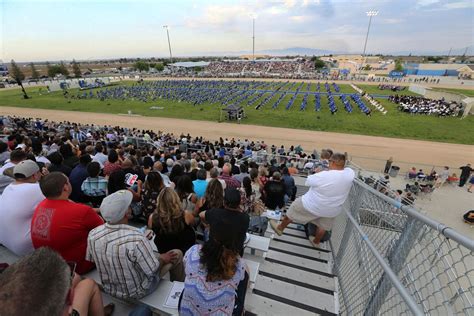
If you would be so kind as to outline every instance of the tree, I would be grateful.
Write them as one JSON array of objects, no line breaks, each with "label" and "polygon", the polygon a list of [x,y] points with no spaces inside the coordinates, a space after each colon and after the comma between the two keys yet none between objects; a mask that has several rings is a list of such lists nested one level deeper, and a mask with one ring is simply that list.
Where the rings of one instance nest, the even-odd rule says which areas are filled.
[{"label": "tree", "polygon": [[147,71],[149,70],[149,66],[148,63],[138,60],[140,61],[135,62],[134,64],[134,68],[139,71],[141,72],[143,71]]},{"label": "tree", "polygon": [[164,66],[163,63],[156,63],[154,68],[158,71],[162,71],[164,70]]},{"label": "tree", "polygon": [[59,66],[59,73],[60,73],[65,76],[68,76],[69,75],[69,71],[68,70],[62,61]]},{"label": "tree", "polygon": [[33,63],[30,63],[31,70],[32,74],[32,79],[39,79],[39,74]]},{"label": "tree", "polygon": [[395,65],[394,70],[399,72],[403,71],[403,67],[402,63],[400,59],[398,59],[395,61]]},{"label": "tree", "polygon": [[364,66],[363,69],[364,70],[368,71],[372,69],[370,65],[368,64]]},{"label": "tree", "polygon": [[21,88],[22,90],[24,99],[29,99],[29,97],[26,92],[22,84],[22,82],[25,78],[25,76],[22,72],[21,70],[15,62],[14,60],[11,60],[11,64],[12,76],[13,78]]},{"label": "tree", "polygon": [[75,78],[80,78],[82,75],[80,68],[78,63],[73,59],[72,64],[72,68]]},{"label": "tree", "polygon": [[52,78],[56,75],[55,74],[52,67],[49,62],[46,63],[47,73],[48,77]]},{"label": "tree", "polygon": [[322,59],[317,58],[314,62],[315,63],[315,67],[316,69],[320,69],[325,67],[325,65],[324,61],[320,60]]}]

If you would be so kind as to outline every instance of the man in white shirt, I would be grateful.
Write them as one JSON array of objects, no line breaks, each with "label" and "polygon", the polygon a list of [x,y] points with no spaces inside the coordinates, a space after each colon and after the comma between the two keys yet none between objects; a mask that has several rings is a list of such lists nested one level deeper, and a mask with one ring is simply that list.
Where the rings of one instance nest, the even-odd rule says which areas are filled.
[{"label": "man in white shirt", "polygon": [[17,164],[13,169],[13,174],[15,178],[15,182],[7,186],[0,198],[0,243],[19,256],[26,255],[34,250],[31,238],[31,220],[35,209],[38,203],[45,199],[39,186],[38,181],[41,177],[41,173],[37,163],[28,159]]},{"label": "man in white shirt", "polygon": [[12,171],[13,171],[13,167],[17,165],[20,162],[26,159],[26,154],[23,150],[19,149],[14,149],[10,154],[10,159],[1,167],[0,168],[0,195],[1,195],[6,187],[10,184],[14,182]]},{"label": "man in white shirt", "polygon": [[353,170],[349,168],[345,168],[345,154],[335,153],[329,160],[329,170],[320,172],[310,176],[307,178],[306,185],[310,187],[309,191],[301,197],[296,199],[292,204],[289,209],[286,216],[279,225],[273,220],[270,221],[272,228],[278,235],[282,235],[284,229],[292,222],[303,224],[311,222],[318,226],[315,237],[308,238],[313,245],[318,245],[327,230],[331,230],[335,218],[341,213],[343,204],[346,200],[352,186],[355,175]]},{"label": "man in white shirt", "polygon": [[98,143],[95,147],[96,154],[92,157],[92,161],[95,161],[99,163],[101,167],[101,169],[104,167],[105,163],[108,159],[108,156],[103,153],[103,148],[102,144]]}]

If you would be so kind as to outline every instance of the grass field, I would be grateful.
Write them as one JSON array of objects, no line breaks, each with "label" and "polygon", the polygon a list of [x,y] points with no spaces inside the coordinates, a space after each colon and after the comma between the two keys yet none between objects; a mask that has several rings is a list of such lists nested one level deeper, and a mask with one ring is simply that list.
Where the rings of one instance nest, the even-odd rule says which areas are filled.
[{"label": "grass field", "polygon": [[[350,101],[354,109],[352,114],[347,113],[338,97],[334,98],[339,111],[334,115],[330,114],[326,96],[321,95],[321,112],[314,111],[315,103],[314,96],[309,96],[309,102],[305,111],[300,111],[300,105],[304,96],[299,95],[290,110],[284,110],[292,95],[286,95],[275,111],[271,107],[278,97],[278,94],[258,111],[251,107],[245,107],[247,116],[241,124],[250,124],[311,130],[336,132],[366,135],[425,140],[466,144],[474,144],[474,116],[462,120],[450,117],[444,118],[416,115],[412,116],[398,111],[395,105],[386,100],[379,101],[389,111],[385,116],[373,109],[373,115],[369,117],[359,111],[354,102]],[[220,117],[220,107],[215,104],[204,104],[194,107],[191,103],[162,99],[146,103],[136,100],[113,100],[101,101],[97,99],[73,100],[66,100],[60,91],[47,94],[42,88],[43,95],[39,94],[39,88],[29,88],[28,92],[32,98],[24,101],[20,89],[0,91],[0,106],[12,106],[30,108],[37,108],[118,114],[125,113],[130,110],[135,114],[146,116],[156,116],[197,120],[218,121]],[[354,92],[349,85],[340,85],[341,91],[347,93]],[[151,110],[150,106],[163,107],[163,110]],[[306,92],[306,83],[301,90]],[[382,92],[375,86],[368,86]],[[315,91],[314,83],[310,91]],[[75,94],[75,90],[70,90],[70,94]],[[325,91],[323,85],[320,91]],[[256,104],[268,94],[265,94]],[[364,91],[366,86],[361,86]]]}]

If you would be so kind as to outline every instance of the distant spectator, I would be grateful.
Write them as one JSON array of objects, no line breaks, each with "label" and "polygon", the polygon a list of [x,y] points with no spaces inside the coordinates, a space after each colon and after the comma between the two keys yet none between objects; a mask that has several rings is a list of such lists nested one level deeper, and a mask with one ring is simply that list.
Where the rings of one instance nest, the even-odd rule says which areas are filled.
[{"label": "distant spectator", "polygon": [[285,194],[287,195],[288,199],[293,201],[295,199],[296,195],[297,188],[296,187],[294,178],[290,175],[288,168],[284,167],[282,171],[282,182],[284,183],[285,189]]},{"label": "distant spectator", "polygon": [[163,180],[159,172],[153,171],[147,175],[145,183],[144,183],[141,196],[143,213],[147,220],[151,214],[156,210],[157,203],[157,199],[160,193],[165,187]]},{"label": "distant spectator", "polygon": [[64,160],[62,154],[58,151],[51,153],[47,158],[50,160],[51,164],[48,168],[49,172],[60,172],[64,174],[65,174],[68,178],[72,170],[69,166],[66,166],[63,162]]},{"label": "distant spectator", "polygon": [[284,208],[285,204],[285,194],[286,192],[284,183],[281,180],[281,174],[278,172],[274,172],[270,180],[266,183],[264,187],[265,205],[270,210],[280,209]]},{"label": "distant spectator", "polygon": [[461,173],[459,183],[459,187],[463,187],[467,181],[470,175],[474,170],[474,169],[472,169],[470,164],[468,164],[459,168],[460,170],[461,168]]},{"label": "distant spectator", "polygon": [[240,182],[233,178],[232,178],[231,174],[231,170],[232,166],[228,163],[227,163],[223,165],[221,176],[219,176],[220,181],[221,180],[224,180],[226,184],[226,188],[234,188],[238,189],[240,186]]},{"label": "distant spectator", "polygon": [[205,179],[209,182],[213,180],[213,179],[217,179],[221,185],[224,191],[227,185],[225,181],[225,180],[219,178],[219,173],[217,168],[214,167],[210,169],[209,173],[210,177],[207,179]]},{"label": "distant spectator", "polygon": [[19,149],[15,149],[17,150],[13,150],[10,154],[10,161],[6,163],[1,167],[0,168],[0,194],[2,194],[5,188],[10,184],[14,182],[13,169],[16,165],[27,158],[26,154],[23,150]]},{"label": "distant spectator", "polygon": [[72,169],[79,163],[79,158],[74,154],[72,146],[68,143],[65,144],[64,144],[60,147],[59,151],[63,157],[63,164]]},{"label": "distant spectator", "polygon": [[70,196],[70,199],[76,202],[84,202],[84,197],[81,190],[82,183],[87,179],[88,175],[87,168],[88,164],[92,161],[91,157],[87,154],[80,156],[79,164],[77,164],[71,172],[69,178],[72,188],[72,192]]},{"label": "distant spectator", "polygon": [[193,181],[194,190],[198,198],[200,198],[204,197],[205,193],[208,183],[206,180],[206,176],[207,174],[205,169],[201,169],[196,173],[197,179]]},{"label": "distant spectator", "polygon": [[108,181],[106,178],[99,176],[101,170],[99,162],[93,161],[87,165],[87,173],[88,177],[84,180],[81,186],[81,191],[86,201],[91,202],[95,206],[99,206],[102,200],[107,194],[107,189]]},{"label": "distant spectator", "polygon": [[243,162],[240,166],[240,173],[232,175],[234,176],[232,177],[241,183],[242,183],[243,179],[250,176],[248,172],[248,168],[246,164],[244,163]]},{"label": "distant spectator", "polygon": [[119,161],[119,157],[116,151],[114,150],[110,150],[108,156],[108,160],[104,163],[104,167],[103,170],[104,176],[110,176],[113,172],[121,169],[121,165]]}]

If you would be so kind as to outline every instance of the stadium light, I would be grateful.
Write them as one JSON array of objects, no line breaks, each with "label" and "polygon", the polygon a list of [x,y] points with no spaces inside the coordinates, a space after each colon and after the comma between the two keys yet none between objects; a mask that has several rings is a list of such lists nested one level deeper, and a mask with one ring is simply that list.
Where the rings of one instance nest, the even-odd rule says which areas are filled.
[{"label": "stadium light", "polygon": [[253,46],[252,50],[253,60],[255,63],[255,19],[257,18],[257,14],[255,13],[251,13],[250,16],[252,18],[253,26],[252,38],[253,42],[252,41]]},{"label": "stadium light", "polygon": [[374,10],[369,10],[371,11],[367,11],[366,13],[369,18],[369,22],[367,31],[365,41],[363,52],[363,61],[361,66],[359,70],[359,74],[361,72],[363,65],[365,62],[365,57],[367,44],[368,38],[369,33],[371,24],[372,17],[376,16],[378,15],[378,11]]},{"label": "stadium light", "polygon": [[167,33],[168,44],[169,46],[170,60],[170,64],[174,63],[173,62],[172,57],[172,53],[170,41],[169,30],[170,27],[168,25],[164,25],[163,28],[165,28]]}]

